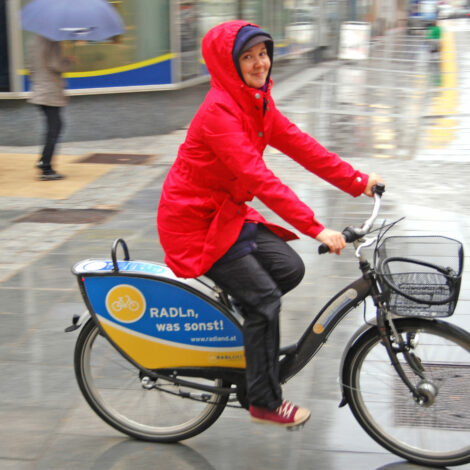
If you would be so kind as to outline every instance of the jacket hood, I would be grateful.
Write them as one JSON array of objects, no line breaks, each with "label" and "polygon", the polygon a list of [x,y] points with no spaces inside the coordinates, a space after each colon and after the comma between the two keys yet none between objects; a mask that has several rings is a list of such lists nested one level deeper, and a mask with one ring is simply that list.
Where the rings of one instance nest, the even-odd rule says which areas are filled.
[{"label": "jacket hood", "polygon": [[[237,70],[233,57],[233,50],[236,37],[241,28],[248,25],[258,28],[258,25],[242,20],[236,20],[222,23],[209,30],[204,37],[202,43],[202,54],[211,77],[213,86],[221,87],[231,92],[242,87],[246,87]],[[268,74],[268,82],[272,82],[271,81]],[[272,66],[272,56],[271,59],[271,68]]]}]

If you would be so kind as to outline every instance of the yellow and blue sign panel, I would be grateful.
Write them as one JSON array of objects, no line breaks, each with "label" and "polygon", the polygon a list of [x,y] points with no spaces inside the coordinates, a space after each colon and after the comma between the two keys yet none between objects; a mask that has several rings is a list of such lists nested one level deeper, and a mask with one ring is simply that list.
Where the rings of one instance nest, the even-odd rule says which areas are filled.
[{"label": "yellow and blue sign panel", "polygon": [[[134,86],[140,86],[170,84],[172,83],[172,71],[171,73],[172,61],[176,58],[175,54],[165,54],[165,55],[139,62],[123,66],[93,71],[75,72],[65,73],[64,76],[67,80],[67,89],[73,89],[100,88]],[[29,91],[31,87],[28,71],[24,70],[21,72],[24,80],[24,90]]]},{"label": "yellow and blue sign panel", "polygon": [[[224,367],[245,368],[245,361],[242,333],[240,327],[213,305],[178,283],[150,277],[147,275],[158,274],[155,270],[166,269],[157,265],[141,262],[119,262],[120,275],[92,276],[83,277],[84,288],[90,305],[97,319],[108,336],[122,351],[143,367],[151,369],[178,367]],[[146,275],[141,277],[123,275],[130,266],[133,273],[138,272]],[[112,271],[112,263],[104,263],[100,271]],[[96,272],[97,265],[95,261],[92,271]]]}]

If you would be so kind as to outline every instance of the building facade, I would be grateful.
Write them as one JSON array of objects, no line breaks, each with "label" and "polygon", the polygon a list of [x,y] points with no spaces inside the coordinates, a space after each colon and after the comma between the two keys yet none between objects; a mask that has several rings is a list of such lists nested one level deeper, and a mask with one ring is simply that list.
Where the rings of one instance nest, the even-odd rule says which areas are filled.
[{"label": "building facade", "polygon": [[[125,24],[125,33],[121,36],[102,42],[67,42],[65,46],[70,54],[78,58],[74,70],[66,75],[69,93],[73,95],[117,93],[135,91],[155,91],[181,88],[207,80],[208,76],[200,51],[201,39],[210,28],[223,21],[239,18],[253,22],[272,34],[275,42],[275,56],[279,59],[313,51],[322,51],[322,55],[333,59],[337,54],[340,24],[349,21],[368,22],[374,35],[383,34],[384,30],[395,25],[397,18],[396,0],[107,0],[118,10]],[[31,34],[21,29],[18,12],[31,0],[0,0],[0,99],[26,98],[30,87],[27,62],[27,50]]]}]

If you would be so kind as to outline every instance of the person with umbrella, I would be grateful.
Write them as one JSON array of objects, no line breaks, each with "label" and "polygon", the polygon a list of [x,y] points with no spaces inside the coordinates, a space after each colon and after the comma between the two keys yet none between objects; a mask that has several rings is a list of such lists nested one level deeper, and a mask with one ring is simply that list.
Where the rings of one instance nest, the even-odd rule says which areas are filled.
[{"label": "person with umbrella", "polygon": [[40,180],[61,180],[64,176],[56,172],[52,167],[52,161],[54,153],[62,128],[61,108],[67,104],[68,99],[64,92],[65,86],[62,74],[70,69],[74,62],[74,58],[64,56],[61,42],[51,40],[43,36],[34,35],[30,49],[29,67],[32,87],[32,94],[29,102],[39,107],[46,120],[46,131],[44,144],[40,160],[35,164],[41,171]]},{"label": "person with umbrella", "polygon": [[67,101],[62,73],[69,70],[74,61],[72,57],[65,57],[62,52],[61,41],[68,40],[101,41],[122,34],[124,30],[124,24],[116,10],[105,0],[32,0],[21,10],[21,21],[23,29],[35,33],[34,43],[30,55],[30,68],[32,88],[32,95],[30,102],[39,106],[46,117],[47,127],[45,142],[41,158],[36,164],[42,171],[41,180],[56,180],[64,177],[54,171],[51,164],[54,152],[62,127],[62,121],[60,113],[61,108],[66,105]]}]

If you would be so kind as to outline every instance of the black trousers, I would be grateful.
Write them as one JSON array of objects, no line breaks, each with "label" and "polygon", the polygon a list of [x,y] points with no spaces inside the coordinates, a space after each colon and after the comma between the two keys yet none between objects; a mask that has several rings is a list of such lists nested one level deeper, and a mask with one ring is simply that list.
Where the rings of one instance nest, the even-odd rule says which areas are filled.
[{"label": "black trousers", "polygon": [[41,160],[43,163],[43,170],[49,170],[51,167],[51,162],[63,125],[60,112],[62,107],[39,105],[40,108],[46,119],[46,131],[44,141],[44,145],[42,153]]},{"label": "black trousers", "polygon": [[240,304],[244,318],[243,332],[245,348],[247,389],[248,401],[252,405],[276,409],[282,402],[282,392],[279,380],[279,316],[281,305],[281,296],[299,284],[305,274],[305,267],[300,257],[288,244],[261,224],[258,230],[256,241],[257,247],[255,252],[223,264],[216,263],[206,275],[235,299]]}]

